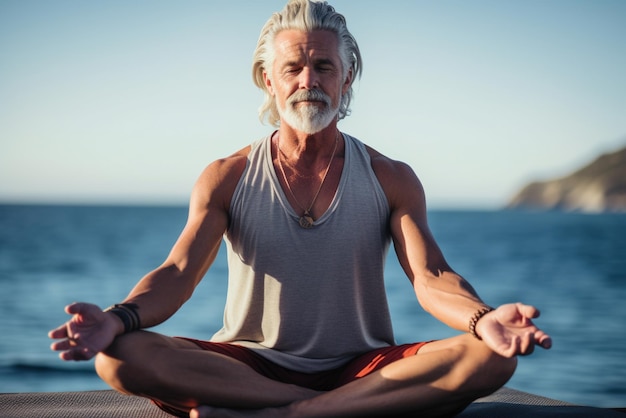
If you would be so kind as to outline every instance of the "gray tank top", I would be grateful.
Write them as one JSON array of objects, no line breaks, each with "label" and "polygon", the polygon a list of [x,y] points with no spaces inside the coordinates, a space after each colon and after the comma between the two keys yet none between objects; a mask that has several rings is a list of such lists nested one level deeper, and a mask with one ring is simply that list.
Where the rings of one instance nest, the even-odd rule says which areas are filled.
[{"label": "gray tank top", "polygon": [[290,205],[273,168],[271,153],[271,136],[253,143],[247,166],[235,190],[231,203],[230,224],[226,234],[228,254],[229,280],[223,328],[212,337],[212,341],[235,343],[249,348],[276,363],[293,370],[310,373],[339,367],[360,353],[395,344],[384,285],[383,272],[390,241],[388,221],[389,209],[386,197],[371,167],[370,157],[364,145],[355,138],[345,135],[345,157],[342,175],[332,204],[310,230],[299,227],[297,214]]}]

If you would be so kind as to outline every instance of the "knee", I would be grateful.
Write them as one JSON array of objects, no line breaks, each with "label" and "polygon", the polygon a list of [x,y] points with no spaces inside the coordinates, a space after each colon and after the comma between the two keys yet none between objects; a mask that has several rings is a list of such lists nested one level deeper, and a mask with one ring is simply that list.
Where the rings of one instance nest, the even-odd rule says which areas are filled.
[{"label": "knee", "polygon": [[493,378],[497,386],[496,390],[497,389],[504,385],[513,375],[517,367],[517,357],[513,357],[509,358],[503,357],[493,352],[492,357],[490,364],[489,370],[493,370]]},{"label": "knee", "polygon": [[130,393],[127,391],[122,389],[122,382],[120,376],[120,372],[122,368],[122,363],[117,359],[107,354],[107,352],[101,352],[96,355],[94,364],[97,375],[112,388],[124,393]]},{"label": "knee", "polygon": [[137,394],[143,390],[139,386],[139,382],[149,382],[150,380],[146,374],[151,369],[146,364],[147,356],[141,352],[141,344],[138,344],[139,336],[134,333],[119,336],[106,351],[98,353],[95,359],[95,370],[99,377],[114,389],[120,392],[128,394]]},{"label": "knee", "polygon": [[483,356],[483,360],[478,362],[476,377],[475,381],[480,392],[480,396],[486,396],[494,392],[504,386],[509,379],[513,376],[517,366],[517,357],[508,358],[503,357],[489,349],[486,345],[482,344]]},{"label": "knee", "polygon": [[490,349],[486,344],[471,337],[459,339],[454,346],[448,348],[452,353],[455,366],[451,371],[449,389],[464,399],[474,399],[486,396],[501,388],[512,377],[517,365],[517,359],[502,357]]}]

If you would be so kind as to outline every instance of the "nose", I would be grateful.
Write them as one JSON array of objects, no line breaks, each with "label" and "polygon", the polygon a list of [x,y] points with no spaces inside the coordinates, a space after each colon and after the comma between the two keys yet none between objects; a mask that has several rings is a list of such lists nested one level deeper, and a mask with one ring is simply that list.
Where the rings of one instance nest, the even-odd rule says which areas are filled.
[{"label": "nose", "polygon": [[299,79],[300,88],[309,89],[313,89],[319,87],[319,80],[316,71],[308,66],[305,66],[302,70],[300,74],[300,81]]}]

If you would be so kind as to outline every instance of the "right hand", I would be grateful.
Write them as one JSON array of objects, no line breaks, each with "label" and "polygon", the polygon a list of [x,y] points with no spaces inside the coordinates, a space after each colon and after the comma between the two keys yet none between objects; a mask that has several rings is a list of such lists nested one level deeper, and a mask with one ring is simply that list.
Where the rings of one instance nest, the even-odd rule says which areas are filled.
[{"label": "right hand", "polygon": [[51,349],[60,352],[59,357],[64,360],[88,360],[92,358],[98,353],[106,349],[122,331],[123,326],[120,320],[110,313],[105,313],[96,305],[84,303],[73,303],[65,308],[66,312],[73,316],[70,320],[57,328],[49,332],[48,336],[53,339],[61,339],[51,344]]}]

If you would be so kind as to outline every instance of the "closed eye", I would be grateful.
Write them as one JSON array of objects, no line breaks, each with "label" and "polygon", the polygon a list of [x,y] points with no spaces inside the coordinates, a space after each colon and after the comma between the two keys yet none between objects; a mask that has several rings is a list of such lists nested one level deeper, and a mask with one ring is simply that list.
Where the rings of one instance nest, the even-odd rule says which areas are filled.
[{"label": "closed eye", "polygon": [[335,71],[335,64],[330,60],[321,60],[317,62],[316,61],[315,66],[316,70],[322,72],[326,72]]}]

